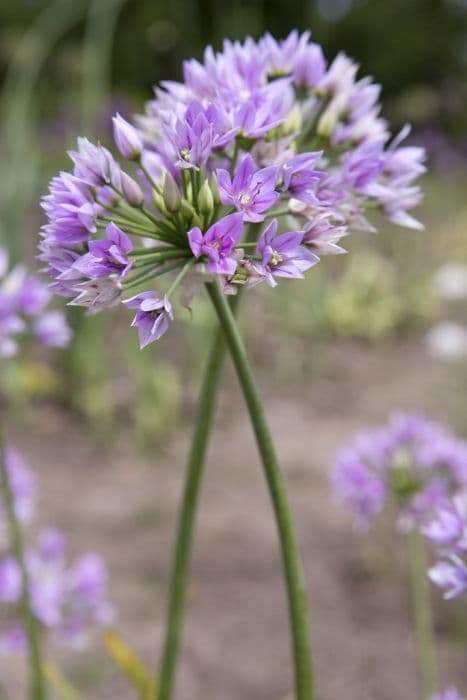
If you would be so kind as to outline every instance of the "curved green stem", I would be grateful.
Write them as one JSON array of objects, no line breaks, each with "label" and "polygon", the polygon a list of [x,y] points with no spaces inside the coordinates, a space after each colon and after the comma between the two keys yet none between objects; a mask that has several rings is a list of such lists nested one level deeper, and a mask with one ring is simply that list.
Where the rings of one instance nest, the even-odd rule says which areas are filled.
[{"label": "curved green stem", "polygon": [[10,533],[10,539],[13,553],[21,571],[22,581],[22,601],[23,617],[28,641],[31,677],[30,682],[30,700],[47,700],[47,688],[43,670],[39,624],[33,612],[30,595],[30,587],[29,576],[25,561],[25,552],[21,527],[16,515],[11,484],[5,458],[5,451],[3,443],[0,435],[0,472],[4,498]]},{"label": "curved green stem", "polygon": [[423,700],[429,700],[436,691],[436,660],[430,591],[427,573],[427,566],[425,546],[422,536],[418,530],[414,529],[408,534],[408,552],[412,601],[414,633],[417,653],[418,669]]},{"label": "curved green stem", "polygon": [[240,335],[233,315],[225,297],[217,283],[207,283],[206,287],[215,309],[243,391],[260,454],[274,509],[277,527],[279,532],[286,581],[293,650],[295,677],[295,700],[313,700],[313,679],[308,624],[307,601],[302,566],[297,542],[294,530],[285,486],[274,449],[271,435],[242,339]]},{"label": "curved green stem", "polygon": [[[169,599],[165,637],[160,666],[158,700],[168,700],[172,697],[175,678],[175,672],[183,623],[188,575],[189,571],[196,513],[208,441],[214,413],[216,396],[218,391],[226,350],[222,329],[218,328],[214,336],[207,362],[195,418],[192,442],[186,469],[186,478],[180,508],[172,567],[170,576]],[[236,308],[239,299],[239,295],[232,298],[231,305]]]}]

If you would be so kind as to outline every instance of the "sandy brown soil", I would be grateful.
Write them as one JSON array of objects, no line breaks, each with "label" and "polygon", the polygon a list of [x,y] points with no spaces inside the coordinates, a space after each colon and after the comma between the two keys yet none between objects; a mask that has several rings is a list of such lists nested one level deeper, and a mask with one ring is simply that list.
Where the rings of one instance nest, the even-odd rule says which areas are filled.
[{"label": "sandy brown soil", "polygon": [[[418,697],[405,575],[402,538],[391,533],[389,522],[363,538],[352,531],[350,516],[331,500],[328,484],[329,465],[337,447],[363,425],[382,421],[391,409],[423,409],[433,417],[451,421],[462,431],[467,402],[461,374],[426,358],[418,340],[374,348],[348,343],[315,347],[307,373],[288,381],[271,363],[260,371],[260,380],[288,485],[306,567],[319,700],[413,700]],[[231,375],[223,392],[210,452],[198,525],[192,577],[196,593],[189,605],[177,694],[179,700],[283,700],[291,690],[291,677],[285,599],[275,530],[271,518],[269,501],[250,430],[235,382]],[[77,550],[94,548],[105,556],[111,570],[111,596],[119,612],[118,629],[150,665],[155,663],[162,637],[167,578],[176,511],[180,494],[189,428],[181,429],[162,453],[139,457],[122,439],[105,452],[95,447],[84,429],[65,412],[45,406],[35,409],[22,426],[13,427],[13,439],[41,475],[43,521],[62,527],[70,534]],[[97,644],[89,653],[77,656],[55,648],[54,653],[87,700],[128,700],[135,697]],[[436,603],[436,612],[442,683],[453,683],[467,691],[466,651],[458,637],[466,635],[465,608],[460,602]],[[2,662],[1,678],[9,700],[23,700],[22,667]]]}]

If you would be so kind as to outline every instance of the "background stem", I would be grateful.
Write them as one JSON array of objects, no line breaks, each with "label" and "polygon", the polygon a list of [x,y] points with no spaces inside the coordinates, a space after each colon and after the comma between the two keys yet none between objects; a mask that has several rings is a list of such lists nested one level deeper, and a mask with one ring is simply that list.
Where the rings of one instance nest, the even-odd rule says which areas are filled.
[{"label": "background stem", "polygon": [[436,689],[436,661],[432,615],[431,599],[427,569],[425,543],[419,531],[414,527],[408,535],[408,549],[411,587],[414,633],[417,653],[418,669],[423,700],[430,700]]},{"label": "background stem", "polygon": [[219,319],[244,394],[262,461],[273,504],[281,545],[286,581],[293,648],[295,679],[295,700],[311,700],[313,696],[313,686],[311,652],[309,637],[306,593],[300,556],[294,531],[285,487],[276,456],[270,432],[243,342],[240,335],[233,315],[225,297],[217,283],[207,283],[206,287]]},{"label": "background stem", "polygon": [[30,686],[30,700],[47,700],[47,691],[42,662],[41,645],[39,623],[33,612],[31,602],[29,577],[25,560],[25,553],[21,526],[16,515],[13,494],[5,458],[5,448],[0,434],[0,470],[3,493],[10,533],[10,540],[13,553],[21,571],[22,581],[22,609],[29,650]]}]

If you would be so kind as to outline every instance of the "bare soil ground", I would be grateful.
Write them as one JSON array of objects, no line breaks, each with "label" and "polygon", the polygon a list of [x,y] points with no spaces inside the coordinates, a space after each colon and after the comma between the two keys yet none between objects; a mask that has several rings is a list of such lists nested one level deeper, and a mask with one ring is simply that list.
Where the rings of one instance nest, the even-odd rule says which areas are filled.
[{"label": "bare soil ground", "polygon": [[[328,484],[329,467],[336,449],[359,428],[382,421],[394,409],[421,409],[433,417],[452,422],[457,429],[465,432],[466,382],[463,373],[426,358],[421,341],[413,340],[372,347],[351,343],[321,344],[314,349],[306,372],[289,380],[270,363],[258,375],[288,485],[306,569],[319,700],[412,700],[418,698],[402,537],[392,533],[388,520],[363,537],[352,530],[350,515],[332,500]],[[252,436],[235,381],[230,374],[222,394],[206,472],[196,536],[192,576],[194,594],[188,608],[176,697],[182,700],[285,700],[292,688],[285,599],[276,534],[270,513],[270,505]],[[162,639],[168,570],[190,427],[182,428],[158,454],[139,455],[119,436],[105,451],[97,448],[78,421],[56,407],[36,407],[13,432],[12,439],[40,474],[42,499],[41,519],[67,530],[77,551],[93,549],[105,555],[111,572],[111,597],[119,612],[118,631],[153,666],[156,661]],[[130,700],[135,694],[115,671],[98,641],[85,655],[50,649],[87,700]],[[460,602],[442,603],[434,590],[442,684],[455,684],[467,691],[465,606]],[[9,700],[25,698],[23,667],[2,660],[0,676]]]}]

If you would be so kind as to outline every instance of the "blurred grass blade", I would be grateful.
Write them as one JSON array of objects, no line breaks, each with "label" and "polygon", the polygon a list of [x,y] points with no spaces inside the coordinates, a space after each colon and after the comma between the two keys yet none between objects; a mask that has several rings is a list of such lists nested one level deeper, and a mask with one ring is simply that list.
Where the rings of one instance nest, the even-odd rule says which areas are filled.
[{"label": "blurred grass blade", "polygon": [[127,0],[93,0],[88,11],[84,41],[82,63],[82,125],[88,136],[96,130],[96,119],[103,107],[108,107],[106,103],[111,96],[111,60],[115,29],[120,11]]},{"label": "blurred grass blade", "polygon": [[0,175],[2,183],[0,190],[0,236],[7,243],[13,258],[18,259],[24,252],[26,217],[29,205],[37,185],[39,156],[38,145],[40,141],[36,135],[36,106],[35,101],[40,73],[51,50],[61,38],[82,16],[87,5],[87,0],[57,0],[48,5],[21,39],[10,63],[0,97],[0,119],[2,123],[2,156],[0,160]]},{"label": "blurred grass blade", "polygon": [[70,684],[56,665],[52,663],[47,663],[45,667],[45,674],[47,679],[58,693],[61,699],[62,700],[82,700],[81,696],[78,693]]},{"label": "blurred grass blade", "polygon": [[116,664],[140,694],[142,700],[152,700],[155,694],[157,682],[151,673],[135,653],[117,633],[111,630],[107,630],[103,635],[104,643],[110,656]]}]

